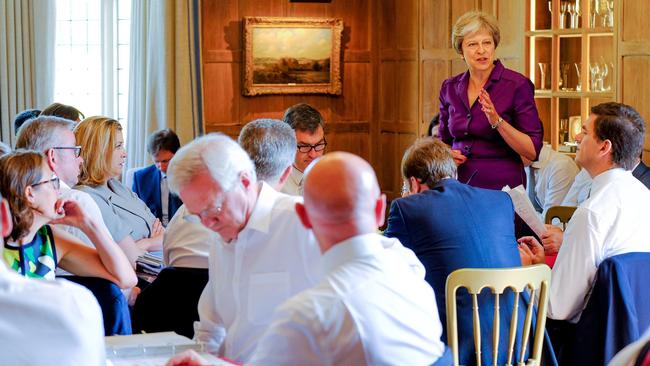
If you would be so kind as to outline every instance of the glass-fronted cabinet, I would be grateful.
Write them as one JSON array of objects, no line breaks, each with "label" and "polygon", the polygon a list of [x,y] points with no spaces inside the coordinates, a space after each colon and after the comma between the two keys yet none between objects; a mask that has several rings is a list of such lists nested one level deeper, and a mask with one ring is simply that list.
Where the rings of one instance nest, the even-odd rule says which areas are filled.
[{"label": "glass-fronted cabinet", "polygon": [[540,116],[544,124],[545,133],[544,138],[554,149],[568,153],[574,153],[576,148],[575,135],[579,133],[582,120],[588,117],[590,107],[598,103],[616,100],[618,84],[618,73],[616,39],[619,0],[527,0],[527,15],[525,35],[526,72],[535,86],[535,97]]}]

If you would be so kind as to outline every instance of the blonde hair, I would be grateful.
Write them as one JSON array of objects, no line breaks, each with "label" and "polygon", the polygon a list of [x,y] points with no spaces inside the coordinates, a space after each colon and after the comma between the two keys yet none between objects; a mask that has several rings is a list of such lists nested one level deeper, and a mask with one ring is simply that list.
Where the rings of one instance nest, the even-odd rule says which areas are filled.
[{"label": "blonde hair", "polygon": [[477,11],[471,11],[464,14],[458,18],[452,29],[452,34],[451,38],[452,44],[457,53],[462,55],[462,42],[466,36],[480,30],[487,30],[492,37],[496,48],[499,44],[500,40],[500,30],[496,18],[489,14]]},{"label": "blonde hair", "polygon": [[81,147],[81,156],[84,160],[79,178],[79,184],[91,186],[96,186],[104,184],[110,177],[109,175],[114,151],[114,146],[117,133],[123,129],[118,121],[111,118],[100,116],[91,116],[78,123],[74,130],[76,141]]}]

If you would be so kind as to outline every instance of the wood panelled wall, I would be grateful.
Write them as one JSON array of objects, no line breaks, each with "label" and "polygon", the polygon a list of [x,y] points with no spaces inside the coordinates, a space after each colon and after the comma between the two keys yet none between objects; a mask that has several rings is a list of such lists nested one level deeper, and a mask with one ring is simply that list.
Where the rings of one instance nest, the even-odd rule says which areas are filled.
[{"label": "wood panelled wall", "polygon": [[646,133],[644,147],[644,162],[650,166],[650,123],[650,71],[650,34],[647,28],[647,16],[650,12],[650,3],[646,0],[627,0],[621,1],[619,29],[619,65],[621,73],[621,101],[632,106],[646,119]]},{"label": "wood panelled wall", "polygon": [[[399,166],[403,152],[417,137],[425,134],[430,119],[438,111],[438,91],[443,80],[465,70],[465,64],[452,48],[450,38],[451,28],[456,18],[468,10],[479,9],[495,14],[500,19],[502,39],[497,52],[508,67],[523,71],[523,55],[524,3],[518,0],[334,0],[330,3],[292,3],[287,0],[203,0],[201,5],[202,37],[202,55],[205,131],[220,131],[235,137],[245,123],[260,117],[280,118],[287,107],[302,101],[312,104],[325,116],[328,151],[343,150],[357,154],[370,161],[377,173],[382,190],[392,199],[400,194],[401,182]],[[342,96],[306,95],[244,97],[241,92],[242,50],[242,20],[245,16],[339,17],[344,19],[342,76],[343,90]]]}]

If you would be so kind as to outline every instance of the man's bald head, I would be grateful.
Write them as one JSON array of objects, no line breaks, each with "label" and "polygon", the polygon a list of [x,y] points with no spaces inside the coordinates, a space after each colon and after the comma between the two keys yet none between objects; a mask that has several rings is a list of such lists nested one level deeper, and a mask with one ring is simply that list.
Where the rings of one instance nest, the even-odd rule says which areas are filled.
[{"label": "man's bald head", "polygon": [[377,227],[383,224],[383,210],[385,206],[385,198],[381,195],[376,176],[371,166],[363,159],[353,154],[342,152],[335,152],[326,155],[317,161],[313,167],[307,171],[304,183],[304,209],[308,223],[313,229],[317,237],[333,244],[353,236],[376,231]]}]

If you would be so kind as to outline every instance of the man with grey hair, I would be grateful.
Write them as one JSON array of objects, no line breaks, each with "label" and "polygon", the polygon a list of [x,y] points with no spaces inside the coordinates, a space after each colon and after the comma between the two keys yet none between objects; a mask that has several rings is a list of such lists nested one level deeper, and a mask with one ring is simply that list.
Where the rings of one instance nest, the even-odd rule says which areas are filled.
[{"label": "man with grey hair", "polygon": [[218,234],[216,243],[210,247],[209,268],[209,280],[200,298],[198,308],[200,321],[195,324],[195,339],[206,346],[208,351],[215,352],[242,363],[248,361],[262,333],[269,324],[273,310],[291,296],[315,284],[321,277],[318,245],[311,231],[304,228],[295,214],[294,206],[301,199],[276,192],[265,182],[258,182],[253,163],[246,152],[233,140],[223,134],[210,134],[197,139],[180,149],[171,161],[168,169],[170,189],[181,197],[189,213],[198,216],[205,226]]},{"label": "man with grey hair", "polygon": [[282,121],[273,119],[257,119],[246,124],[242,129],[239,136],[238,141],[241,146],[249,155],[254,163],[258,180],[264,181],[270,185],[276,190],[280,191],[287,180],[291,172],[296,153],[296,139],[295,134],[291,127]]},{"label": "man with grey hair", "polygon": [[[510,197],[504,192],[473,187],[459,182],[456,178],[456,168],[450,148],[438,139],[423,138],[407,149],[402,159],[401,168],[404,181],[403,198],[392,201],[385,236],[398,238],[404,246],[413,250],[426,269],[426,280],[434,290],[442,324],[446,324],[445,287],[447,276],[458,268],[489,268],[516,267],[521,265],[514,230],[514,209]],[[461,337],[459,360],[462,365],[473,362],[475,354],[472,337]],[[501,304],[501,338],[506,339],[512,306]],[[472,317],[459,317],[458,324],[460,334],[472,334]],[[492,298],[481,298],[481,319],[494,319],[491,310],[495,307],[484,302]],[[471,311],[472,303],[468,296],[459,299],[458,312]],[[482,344],[481,353],[485,363],[492,359],[492,344]],[[499,351],[499,364],[505,364],[506,347],[505,343]],[[484,328],[481,337],[490,339],[492,326]],[[512,296],[503,298],[504,303],[512,303]],[[443,328],[443,341],[447,343],[446,329]]]},{"label": "man with grey hair", "polygon": [[[93,199],[87,193],[70,188],[78,184],[78,178],[83,160],[80,155],[81,147],[77,145],[73,130],[75,122],[62,118],[53,116],[41,116],[27,121],[19,130],[16,143],[16,149],[28,149],[38,151],[43,153],[50,168],[59,178],[61,183],[60,190],[64,198],[71,198],[77,202],[91,218],[95,218],[97,223],[107,236],[111,238],[110,234],[102,218],[101,212]],[[89,246],[94,247],[90,240],[82,231],[75,227],[58,225],[80,239]],[[67,273],[57,268],[57,273]]]}]

